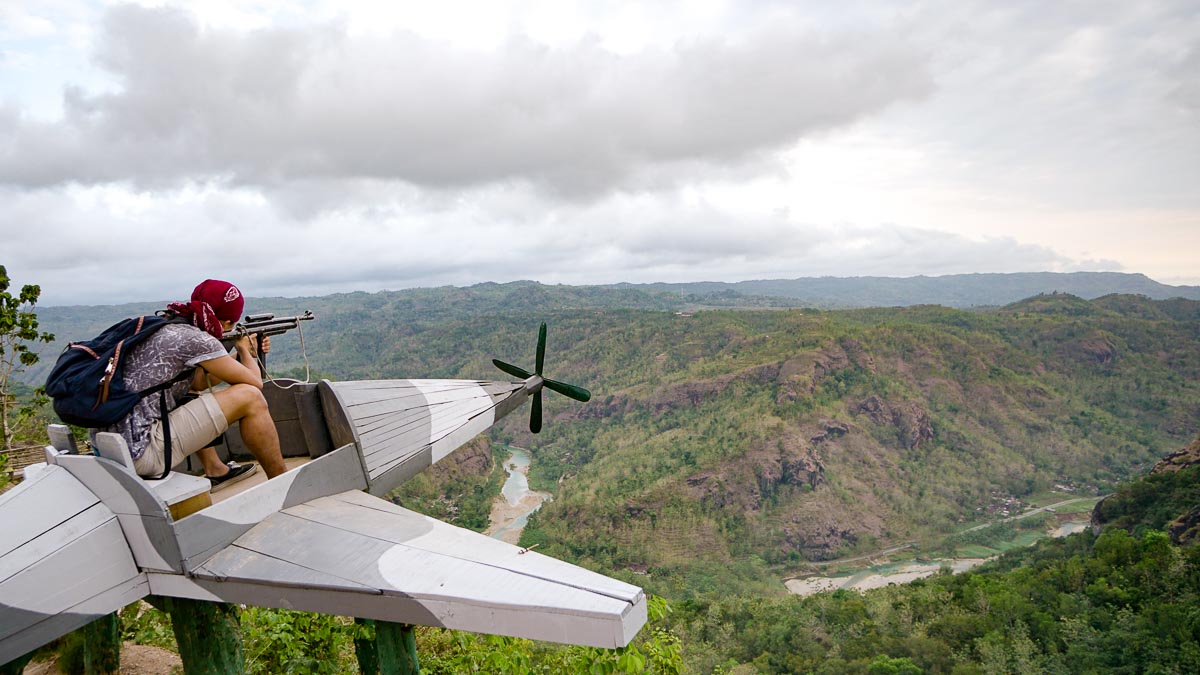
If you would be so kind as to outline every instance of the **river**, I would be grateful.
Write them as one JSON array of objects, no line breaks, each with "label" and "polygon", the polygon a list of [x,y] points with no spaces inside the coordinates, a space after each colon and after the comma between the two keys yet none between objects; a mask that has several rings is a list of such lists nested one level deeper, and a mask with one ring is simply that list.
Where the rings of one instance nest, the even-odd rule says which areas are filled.
[{"label": "river", "polygon": [[[851,573],[834,576],[814,576],[788,579],[784,582],[789,591],[796,595],[805,596],[838,589],[852,589],[862,591],[894,584],[906,583],[935,574],[944,566],[948,567],[955,573],[963,572],[990,560],[990,558],[949,558],[922,562],[890,563],[874,566]],[[1048,536],[1058,538],[1088,529],[1089,522],[1068,521],[1047,532]],[[893,552],[907,547],[900,547],[888,551]]]},{"label": "river", "polygon": [[485,534],[512,544],[517,543],[530,515],[538,510],[544,502],[552,499],[552,495],[546,492],[530,490],[528,482],[528,471],[531,461],[531,454],[526,450],[506,445],[511,454],[502,466],[508,476],[502,488],[501,494],[492,505],[489,527],[485,530]]}]

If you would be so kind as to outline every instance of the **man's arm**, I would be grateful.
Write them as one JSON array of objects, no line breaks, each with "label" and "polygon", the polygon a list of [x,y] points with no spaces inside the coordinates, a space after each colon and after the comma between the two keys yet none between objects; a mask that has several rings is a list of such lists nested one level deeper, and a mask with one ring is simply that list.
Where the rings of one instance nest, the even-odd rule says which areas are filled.
[{"label": "man's arm", "polygon": [[[255,361],[254,348],[249,338],[241,338],[235,345],[237,360],[231,356],[225,356],[201,362],[197,364],[206,372],[208,384],[212,384],[223,381],[232,384],[246,383],[261,389],[263,385],[259,370]],[[204,378],[204,373],[199,376]]]}]

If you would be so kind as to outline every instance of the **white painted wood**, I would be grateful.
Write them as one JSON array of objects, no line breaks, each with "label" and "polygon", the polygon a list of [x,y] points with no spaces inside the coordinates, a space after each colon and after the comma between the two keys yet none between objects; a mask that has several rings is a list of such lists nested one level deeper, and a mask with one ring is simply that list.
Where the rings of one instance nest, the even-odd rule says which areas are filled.
[{"label": "white painted wood", "polygon": [[79,454],[77,444],[68,426],[61,424],[52,424],[48,426],[48,436],[52,446],[61,453],[72,454]]},{"label": "white painted wood", "polygon": [[[409,545],[450,557],[466,559],[587,590],[627,601],[631,601],[642,593],[640,588],[532,551],[521,554],[521,549],[496,539],[453,526],[364,493],[349,491],[289,509],[288,513],[331,526],[385,540],[392,543]],[[346,508],[332,502],[341,502]]]},{"label": "white painted wood", "polygon": [[153,492],[169,506],[198,495],[211,491],[211,482],[208,478],[201,476],[196,476],[173,470],[165,479],[148,482]]},{"label": "white painted wood", "polygon": [[36,537],[14,548],[0,557],[0,584],[42,560],[51,557],[58,551],[93,530],[111,521],[115,522],[116,516],[101,503],[98,502],[91,507],[63,522],[57,524]]},{"label": "white painted wood", "polygon": [[189,565],[196,564],[232,542],[260,521],[279,510],[317,498],[346,491],[366,489],[367,485],[357,448],[353,445],[347,445],[183,519],[174,525],[183,556]]},{"label": "white painted wood", "polygon": [[129,468],[106,458],[87,455],[63,455],[58,458],[58,465],[66,469],[106,503],[115,513],[124,514],[169,516],[166,504]]},{"label": "white painted wood", "polygon": [[128,468],[130,471],[134,471],[133,461],[124,438],[119,434],[111,432],[100,432],[95,435],[94,444],[99,456],[108,459]]},{"label": "white painted wood", "polygon": [[[186,598],[216,602],[223,601],[222,597],[201,586],[192,578],[182,575],[155,572],[151,571],[146,574],[150,588],[150,594],[171,597]],[[221,589],[222,585],[218,582],[213,586]]]},{"label": "white painted wood", "polygon": [[226,601],[303,609],[550,640],[611,647],[626,644],[645,621],[645,597],[640,589],[532,552],[522,554],[517,547],[422,516],[357,491],[312,500],[271,515],[194,570],[196,584]]},{"label": "white painted wood", "polygon": [[[93,597],[102,591],[127,582],[140,576],[119,525],[114,521],[109,521],[60,548],[51,556],[0,583],[0,598],[5,606],[50,615],[65,611]],[[6,613],[0,616],[0,636],[5,636],[25,627],[8,618]]]},{"label": "white painted wood", "polygon": [[[191,585],[176,584],[169,586],[173,596],[212,600],[213,596],[224,602],[361,617],[393,622],[446,627],[459,630],[605,648],[617,648],[627,645],[646,622],[646,606],[644,598],[636,605],[628,605],[623,614],[587,616],[518,607],[492,607],[464,613],[461,606],[453,600],[417,599],[388,594],[376,595],[291,587],[271,587],[259,583],[236,580],[218,581],[196,578]],[[156,589],[155,594],[172,595]]]},{"label": "white painted wood", "polygon": [[175,539],[170,520],[151,516],[141,516],[130,514],[117,514],[117,518],[127,539],[129,547],[138,565],[145,570],[181,572],[184,570],[178,543]]},{"label": "white painted wood", "polygon": [[0,513],[5,514],[0,519],[0,555],[4,555],[48,531],[59,523],[66,521],[99,502],[99,498],[66,470],[54,466],[21,483],[0,496]]},{"label": "white painted wood", "polygon": [[436,463],[494,425],[496,420],[494,408],[489,408],[478,413],[459,428],[435,441],[432,448],[432,461]]},{"label": "white painted wood", "polygon": [[89,488],[116,514],[134,557],[139,565],[146,569],[182,571],[182,560],[167,506],[132,470],[104,457],[63,455],[58,458],[59,466],[66,469]]},{"label": "white painted wood", "polygon": [[22,480],[28,480],[37,476],[37,475],[48,467],[47,462],[41,462],[33,464],[27,466],[22,469]]},{"label": "white painted wood", "polygon": [[24,628],[0,639],[0,663],[6,663],[76,629],[80,628],[98,618],[145,597],[149,591],[149,585],[145,575],[139,575],[108,589],[101,590],[89,598],[52,616],[26,624]]}]

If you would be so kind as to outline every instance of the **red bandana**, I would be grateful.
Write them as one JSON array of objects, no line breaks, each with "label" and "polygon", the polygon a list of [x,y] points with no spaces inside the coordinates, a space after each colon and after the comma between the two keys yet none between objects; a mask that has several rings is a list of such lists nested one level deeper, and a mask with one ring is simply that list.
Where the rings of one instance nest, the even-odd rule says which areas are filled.
[{"label": "red bandana", "polygon": [[190,319],[193,325],[220,339],[223,335],[222,320],[235,322],[240,318],[244,303],[244,299],[237,287],[228,282],[209,279],[198,285],[193,291],[191,302],[185,303],[177,302],[168,304],[168,309],[178,315]]}]

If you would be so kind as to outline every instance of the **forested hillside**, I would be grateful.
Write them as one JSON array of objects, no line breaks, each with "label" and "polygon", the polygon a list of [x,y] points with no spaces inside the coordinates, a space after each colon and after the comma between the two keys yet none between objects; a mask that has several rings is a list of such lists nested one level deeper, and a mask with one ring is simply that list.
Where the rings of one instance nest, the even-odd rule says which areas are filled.
[{"label": "forested hillside", "polygon": [[[668,622],[682,642],[687,664],[699,672],[746,663],[763,672],[1011,672],[1108,670],[1196,663],[1198,561],[1195,546],[1176,547],[1162,529],[1180,529],[1182,545],[1195,540],[1196,517],[1175,513],[1194,501],[1195,467],[1121,486],[1123,480],[1146,473],[1159,457],[1192,441],[1200,428],[1200,301],[1115,295],[1089,300],[1066,294],[1039,295],[998,309],[968,311],[936,306],[826,311],[803,309],[682,311],[669,305],[627,309],[572,305],[553,287],[532,286],[535,302],[522,308],[517,290],[498,287],[483,306],[467,290],[457,310],[437,299],[385,294],[280,301],[267,308],[282,313],[312,308],[320,318],[305,330],[307,351],[317,374],[335,379],[407,377],[502,378],[490,358],[532,366],[537,322],[549,322],[546,375],[592,389],[593,401],[582,405],[548,393],[544,433],[530,436],[522,409],[505,420],[492,437],[533,450],[532,485],[556,495],[530,522],[522,544],[635,582],[676,606]],[[1053,488],[1084,496],[1114,492],[1096,511],[1111,531],[1040,544],[981,571],[859,594],[842,591],[803,599],[786,596],[781,579],[808,562],[843,557],[960,529]],[[455,460],[406,487],[405,504],[479,530],[499,477],[486,445],[475,443]],[[283,336],[272,359],[274,371],[296,373],[301,363],[296,336]],[[445,658],[472,658],[483,648],[513,654],[527,647],[463,639]]]},{"label": "forested hillside", "polygon": [[1177,528],[1200,510],[1200,442],[1199,438],[1186,449],[1159,463],[1151,474],[1116,486],[1116,492],[1095,509],[1093,530],[1061,539],[1044,539],[1032,548],[1015,550],[975,572],[943,575],[859,594],[842,590],[803,599],[708,595],[676,604],[675,631],[682,636],[689,667],[698,673],[747,663],[746,673],[989,673],[1200,672],[1200,550],[1193,531]]},{"label": "forested hillside", "polygon": [[938,304],[961,308],[1005,305],[1023,298],[1044,293],[1067,293],[1090,299],[1116,293],[1144,295],[1153,299],[1187,298],[1200,300],[1200,287],[1164,285],[1141,274],[1106,272],[969,274],[899,278],[887,277],[860,277],[848,278],[830,277],[747,281],[732,283],[720,282],[634,285],[626,284],[620,287],[659,290],[685,294],[704,294],[732,293],[788,299],[815,307],[907,306],[917,304]]},{"label": "forested hillside", "polygon": [[[550,322],[547,375],[592,389],[595,398],[584,406],[549,395],[547,430],[531,438],[517,413],[496,432],[534,449],[533,483],[556,494],[525,533],[551,554],[634,575],[650,589],[668,593],[772,583],[792,565],[869,551],[975,520],[1003,504],[1061,485],[1095,495],[1195,435],[1200,419],[1200,302],[1111,295],[1091,301],[1064,294],[1041,295],[992,311],[967,311],[935,306],[829,311],[807,309],[676,312],[642,291],[611,291],[646,309],[605,309],[614,298],[575,288],[520,284],[420,293],[333,296],[261,303],[279,314],[312,308],[319,318],[305,326],[306,350],[317,375],[339,379],[418,377],[504,378],[490,363],[492,356],[531,366],[537,321]],[[280,337],[271,364],[275,373],[300,373],[299,340],[294,334]]]}]

